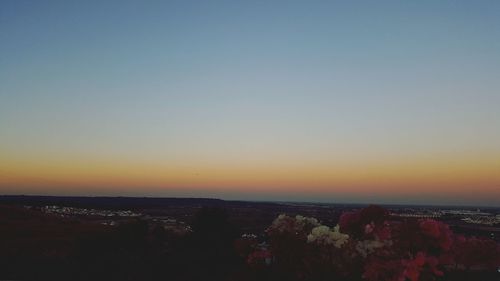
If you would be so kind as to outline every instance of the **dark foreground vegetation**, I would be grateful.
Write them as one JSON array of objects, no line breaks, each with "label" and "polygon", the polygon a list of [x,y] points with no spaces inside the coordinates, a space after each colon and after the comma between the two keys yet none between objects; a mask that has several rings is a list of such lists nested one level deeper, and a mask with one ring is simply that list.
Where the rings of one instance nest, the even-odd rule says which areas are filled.
[{"label": "dark foreground vegetation", "polygon": [[227,215],[224,210],[215,208],[202,209],[195,218],[192,226],[193,231],[185,236],[167,232],[162,226],[151,226],[146,220],[134,219],[113,227],[78,221],[68,221],[39,214],[33,211],[11,206],[1,206],[0,211],[0,278],[7,280],[206,280],[207,276],[211,276],[212,280],[223,280],[228,278],[245,264],[233,249],[233,242],[239,235],[239,231],[227,222]]},{"label": "dark foreground vegetation", "polygon": [[[18,198],[9,201],[4,199],[0,206],[0,280],[249,280],[365,280],[369,281],[398,280],[499,280],[500,253],[497,241],[487,238],[455,234],[447,224],[432,219],[394,218],[385,209],[374,206],[366,208],[350,207],[348,211],[318,211],[313,208],[299,209],[273,204],[243,203],[238,209],[217,201],[199,201],[162,203],[145,211],[143,202],[135,206],[119,204],[112,200],[105,206],[90,202],[69,202],[59,198],[58,202]],[[100,218],[89,216],[55,215],[41,211],[43,206],[57,203],[82,207],[130,208],[135,212],[141,212],[141,216],[116,218],[116,224],[110,225]],[[164,214],[158,210],[180,204],[169,211],[177,214],[177,224],[166,222]],[[316,214],[320,219],[296,215],[293,211],[307,215]],[[292,216],[278,216],[280,208]],[[259,221],[246,228],[244,224]],[[329,214],[331,221],[322,218]],[[178,224],[181,217],[186,221]]]}]

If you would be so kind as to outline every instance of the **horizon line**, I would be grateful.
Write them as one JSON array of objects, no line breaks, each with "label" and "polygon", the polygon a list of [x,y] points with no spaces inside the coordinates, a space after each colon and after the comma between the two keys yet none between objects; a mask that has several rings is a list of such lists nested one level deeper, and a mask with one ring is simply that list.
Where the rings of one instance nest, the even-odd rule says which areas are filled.
[{"label": "horizon line", "polygon": [[228,202],[247,202],[264,203],[285,204],[283,203],[295,204],[299,203],[306,204],[331,205],[354,205],[367,206],[371,205],[390,206],[407,206],[430,207],[457,207],[478,208],[478,207],[485,208],[500,208],[500,206],[488,205],[478,205],[456,204],[448,204],[444,203],[440,204],[436,204],[430,203],[431,204],[408,203],[386,203],[364,202],[329,202],[294,200],[273,200],[255,199],[251,200],[237,199],[226,199],[214,197],[194,197],[172,196],[168,197],[162,196],[137,196],[117,195],[113,196],[109,195],[52,195],[30,194],[0,194],[0,197],[56,197],[79,198],[133,198],[140,199],[138,198],[147,199],[197,199],[216,200]]}]

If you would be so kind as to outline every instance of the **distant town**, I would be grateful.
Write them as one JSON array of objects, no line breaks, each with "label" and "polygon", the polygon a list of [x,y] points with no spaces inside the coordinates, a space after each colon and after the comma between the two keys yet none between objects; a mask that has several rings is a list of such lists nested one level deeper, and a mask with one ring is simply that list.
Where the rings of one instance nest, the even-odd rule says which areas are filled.
[{"label": "distant town", "polygon": [[[151,225],[163,227],[167,231],[178,234],[186,233],[191,231],[190,223],[196,211],[202,206],[215,206],[228,209],[232,220],[243,228],[248,235],[259,235],[275,216],[282,213],[306,215],[315,217],[330,225],[336,224],[339,216],[343,211],[358,209],[364,206],[356,204],[341,204],[307,203],[227,201],[215,199],[146,198],[72,197],[0,196],[0,203],[23,204],[24,208],[50,216],[55,216],[64,219],[70,219],[110,226],[116,226],[132,219],[148,221]],[[410,206],[388,205],[391,216],[406,218],[427,218],[439,220],[448,223],[456,232],[492,238],[499,241],[500,235],[500,208],[492,208],[433,206]],[[30,201],[35,204],[29,205]]]},{"label": "distant town", "polygon": [[[329,235],[344,235],[334,232],[344,214],[362,213],[366,208],[373,211],[384,210],[384,224],[389,221],[397,224],[404,221],[429,222],[429,231],[444,234],[450,231],[465,239],[469,246],[462,249],[476,262],[489,264],[495,261],[493,257],[496,253],[494,245],[500,243],[500,208],[484,207],[412,206],[397,205],[371,206],[364,204],[328,204],[324,203],[231,201],[201,198],[158,198],[100,197],[14,196],[0,196],[0,241],[6,242],[1,245],[0,261],[7,265],[2,273],[5,280],[156,280],[167,272],[172,280],[202,280],[206,276],[199,268],[205,268],[223,280],[262,280],[257,273],[263,270],[269,278],[264,280],[282,280],[292,266],[280,273],[275,257],[270,256],[271,243],[280,243],[272,237],[271,225],[282,231],[292,226],[291,233],[295,233],[295,227],[304,223],[321,224],[311,235],[323,235],[323,231]],[[451,270],[446,280],[498,280],[497,264],[492,264],[489,271],[470,271],[471,276],[461,279],[463,267],[458,271]],[[356,243],[356,251],[367,254],[363,247],[380,247],[380,241]],[[289,241],[284,250],[289,257],[288,248],[302,247]],[[360,277],[363,269],[355,269],[350,273]],[[364,226],[364,232],[373,230],[369,222]],[[432,227],[447,227],[443,232]],[[349,280],[361,281],[365,279],[354,278]],[[223,278],[234,275],[233,279]],[[424,240],[420,244],[431,243]],[[281,226],[279,218],[283,219]]]}]

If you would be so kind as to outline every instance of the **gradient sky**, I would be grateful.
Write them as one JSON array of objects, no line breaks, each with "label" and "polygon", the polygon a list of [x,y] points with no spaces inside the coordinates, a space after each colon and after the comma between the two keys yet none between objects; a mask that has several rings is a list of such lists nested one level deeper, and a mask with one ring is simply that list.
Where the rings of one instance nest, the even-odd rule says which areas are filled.
[{"label": "gradient sky", "polygon": [[4,1],[0,1],[0,194],[189,196],[237,199],[439,204],[500,205],[500,1],[87,1]]}]

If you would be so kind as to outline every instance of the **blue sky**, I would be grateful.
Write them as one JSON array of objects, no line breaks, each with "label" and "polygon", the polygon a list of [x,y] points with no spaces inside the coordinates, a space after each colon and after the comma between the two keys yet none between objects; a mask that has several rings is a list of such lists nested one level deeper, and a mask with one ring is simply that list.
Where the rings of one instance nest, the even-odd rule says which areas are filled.
[{"label": "blue sky", "polygon": [[[493,171],[500,166],[493,158],[500,154],[500,2],[491,1],[1,1],[0,6],[0,151],[8,155],[0,167],[14,178],[4,182],[4,189],[32,190],[19,183],[25,181],[27,165],[33,170],[55,169],[64,163],[90,158],[86,163],[136,163],[141,170],[153,166],[168,169],[203,169],[213,165],[230,174],[232,167],[258,166],[270,171],[280,164],[310,171],[316,166],[336,168],[344,166],[359,172],[428,161],[429,167],[445,158],[476,176],[466,180],[470,190],[473,181],[489,181],[488,193],[500,184]],[[169,178],[155,179],[155,185],[172,186]],[[329,178],[332,188],[323,192],[336,195],[336,178]],[[492,173],[467,169],[470,161]],[[195,188],[200,184],[186,178],[178,181]],[[275,181],[269,176],[269,189],[284,176],[278,173]],[[237,191],[245,176],[233,180]],[[388,191],[374,187],[374,194]],[[60,175],[54,173],[49,180],[56,180]],[[32,159],[47,159],[40,164]]]}]

